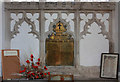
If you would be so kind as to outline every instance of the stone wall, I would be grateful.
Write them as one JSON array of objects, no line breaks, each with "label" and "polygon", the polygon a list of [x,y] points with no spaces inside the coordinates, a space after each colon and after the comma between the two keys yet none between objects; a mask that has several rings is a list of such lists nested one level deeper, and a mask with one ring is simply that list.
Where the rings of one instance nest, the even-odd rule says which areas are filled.
[{"label": "stone wall", "polygon": [[[8,39],[7,42],[4,42],[5,45],[5,43],[9,44],[5,47],[8,48],[11,46],[11,40],[15,34],[16,35],[19,34],[18,29],[18,28],[16,25],[14,31],[9,32],[11,31],[10,30],[6,28],[8,28],[10,23],[10,13],[16,13],[14,14],[23,13],[24,17],[20,20],[22,21],[26,20],[28,24],[32,23],[26,18],[26,13],[30,13],[34,14],[35,13],[39,13],[40,15],[39,21],[40,25],[39,27],[40,33],[39,33],[35,30],[35,26],[32,24],[33,26],[33,28],[31,28],[32,32],[31,33],[36,35],[39,40],[39,45],[40,47],[39,52],[41,59],[42,63],[45,64],[45,38],[47,34],[45,31],[45,20],[44,13],[50,13],[51,16],[54,13],[58,13],[59,17],[62,12],[65,13],[67,13],[68,16],[71,12],[75,14],[75,18],[73,20],[75,24],[74,29],[74,35],[76,36],[75,41],[75,62],[74,66],[68,67],[60,66],[62,67],[48,67],[48,70],[55,74],[73,74],[78,78],[99,78],[100,70],[99,64],[98,66],[84,66],[80,65],[80,58],[79,60],[80,54],[79,48],[80,40],[84,35],[89,34],[87,26],[88,26],[95,21],[97,24],[104,27],[104,24],[99,22],[101,21],[99,19],[98,21],[95,15],[97,14],[95,13],[99,13],[103,14],[107,12],[111,13],[110,14],[110,19],[108,19],[110,22],[110,28],[109,32],[103,31],[106,29],[102,28],[102,33],[100,34],[108,36],[107,39],[108,41],[109,39],[109,52],[114,52],[114,51],[118,52],[117,51],[116,47],[117,43],[113,41],[115,41],[115,39],[113,40],[112,34],[112,30],[114,26],[116,27],[114,32],[117,30],[117,26],[114,24],[112,24],[116,22],[111,18],[115,16],[115,11],[116,3],[110,2],[111,3],[104,2],[106,3],[99,2],[101,3],[95,3],[97,2],[92,3],[76,2],[62,2],[64,3],[58,2],[60,3],[54,2],[56,3],[48,2],[39,2],[41,3],[35,2],[30,3],[28,2],[23,2],[19,3],[15,2],[9,3],[11,2],[6,2],[5,4],[6,20],[5,22],[7,23],[5,27],[6,29],[7,35],[8,36],[4,37]],[[85,13],[83,14],[87,15],[90,13],[92,13],[94,17],[92,17],[94,18],[88,21],[90,22],[86,24],[88,25],[86,26],[84,31],[80,33],[80,29],[79,22],[81,19],[79,18],[79,14],[81,13]],[[23,22],[17,22],[18,25],[22,23]],[[113,34],[115,34],[116,37],[116,33]],[[115,43],[115,48],[114,46]]]}]

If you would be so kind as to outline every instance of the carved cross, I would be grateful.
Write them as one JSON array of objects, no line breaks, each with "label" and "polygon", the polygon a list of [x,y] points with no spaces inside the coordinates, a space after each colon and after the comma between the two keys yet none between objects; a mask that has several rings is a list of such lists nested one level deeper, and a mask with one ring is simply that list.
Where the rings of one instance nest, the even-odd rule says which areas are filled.
[{"label": "carved cross", "polygon": [[59,30],[61,26],[60,22],[58,26],[59,26]]}]

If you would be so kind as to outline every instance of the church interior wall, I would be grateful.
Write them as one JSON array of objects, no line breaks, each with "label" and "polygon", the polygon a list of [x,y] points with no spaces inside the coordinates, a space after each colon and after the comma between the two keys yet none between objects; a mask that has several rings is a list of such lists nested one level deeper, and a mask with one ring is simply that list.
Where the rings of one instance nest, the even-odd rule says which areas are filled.
[{"label": "church interior wall", "polygon": [[[39,20],[38,22],[37,18],[42,15],[34,14],[32,15],[28,13],[28,17],[30,17],[31,21],[36,22],[35,24],[36,26],[36,30],[41,32],[40,34],[42,37],[40,37],[40,42],[36,35],[33,36],[33,34],[27,34],[27,32],[31,31],[31,25],[27,24],[27,22],[23,22],[20,26],[19,24],[19,32],[22,32],[15,35],[14,34],[14,38],[11,39],[12,35],[11,36],[10,30],[14,29],[12,25],[10,25],[10,17],[8,16],[13,16],[11,17],[15,19],[11,22],[13,23],[11,24],[15,24],[15,21],[19,21],[19,19],[21,16],[19,13],[17,18],[16,14],[10,14],[10,12],[6,10],[0,5],[0,14],[3,14],[1,15],[0,16],[0,21],[3,21],[1,22],[0,23],[0,49],[3,49],[16,48],[20,49],[21,59],[21,61],[22,61],[28,58],[28,55],[33,54],[31,53],[35,54],[35,56],[36,58],[40,56],[42,54],[43,56],[44,52],[43,51],[45,50],[44,46],[45,46],[44,42],[45,38],[44,37],[45,37],[43,33],[49,31],[49,28],[50,22],[54,22],[54,20],[52,20],[56,18],[56,15],[52,13],[50,14],[46,14],[46,18],[41,20],[40,18],[41,23],[39,25]],[[106,53],[110,51],[109,47],[109,43],[108,39],[105,39],[102,34],[97,34],[101,31],[100,29],[101,27],[95,22],[90,25],[89,26],[89,32],[92,32],[92,34],[83,35],[84,40],[79,38],[75,41],[79,43],[79,50],[76,51],[75,54],[78,54],[78,57],[81,57],[77,59],[78,70],[80,71],[83,69],[84,72],[83,73],[81,72],[79,73],[84,74],[87,69],[87,71],[89,71],[98,70],[92,74],[100,72],[99,71],[100,62],[101,52]],[[119,45],[118,41],[118,25],[119,27],[118,18],[118,5],[116,2],[115,8],[116,9],[111,12],[112,14],[112,20],[110,21],[112,26],[111,25],[112,31],[112,37],[114,46],[113,51],[117,53],[119,50],[120,52],[118,45]],[[76,24],[79,24],[79,22],[75,23],[77,22],[71,19],[74,18],[76,14],[76,11],[73,15],[73,13],[63,14],[63,18],[66,18],[66,21],[69,22],[71,29],[70,29],[73,33],[78,32],[76,29],[78,27],[83,27],[83,26],[88,20],[90,16],[85,16],[85,14],[81,14],[81,19],[83,18],[82,24],[77,26]],[[108,21],[104,18],[107,18],[107,15],[103,15],[103,20]],[[84,29],[80,28],[79,33],[83,31],[82,30]],[[0,73],[2,73],[2,69],[0,68]],[[45,20],[46,19],[45,25],[43,25]],[[80,35],[76,34],[77,37],[80,37],[78,36]],[[100,15],[98,13],[98,19]],[[91,77],[96,77],[92,75],[91,75]],[[42,26],[42,25],[46,27],[45,28],[43,27]],[[24,63],[26,62],[20,62],[22,63],[20,64]],[[87,72],[86,74],[87,74],[91,72]],[[75,69],[72,69],[69,71],[73,70]],[[10,28],[8,27],[12,27],[13,28]],[[59,10],[57,11],[62,11],[60,10]],[[108,23],[105,24],[108,25]],[[79,53],[76,52],[80,51],[79,52]],[[99,75],[97,74],[96,74],[94,75]],[[84,75],[83,76],[80,77],[84,77]],[[80,12],[79,15],[80,17]],[[44,12],[43,10],[42,12]],[[44,30],[45,32],[43,32]],[[1,55],[0,57],[1,59]],[[0,66],[1,67],[1,63]],[[54,71],[53,69],[52,71]],[[39,11],[38,12],[39,14]]]}]

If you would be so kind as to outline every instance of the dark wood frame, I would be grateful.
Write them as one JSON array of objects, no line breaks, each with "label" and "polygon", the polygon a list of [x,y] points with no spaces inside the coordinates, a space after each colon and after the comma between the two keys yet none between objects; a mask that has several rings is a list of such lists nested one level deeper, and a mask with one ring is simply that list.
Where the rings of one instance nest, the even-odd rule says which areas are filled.
[{"label": "dark wood frame", "polygon": [[[118,73],[119,61],[119,54],[117,53],[102,53],[101,56],[101,60],[100,71],[100,78],[115,79],[118,79]],[[103,77],[101,74],[102,74],[103,64],[103,56],[105,55],[111,55],[109,56],[113,55],[117,55],[118,57],[117,56],[117,60],[116,64],[117,62],[117,66],[116,69],[117,67],[116,76],[115,77],[117,78],[111,77]]]}]

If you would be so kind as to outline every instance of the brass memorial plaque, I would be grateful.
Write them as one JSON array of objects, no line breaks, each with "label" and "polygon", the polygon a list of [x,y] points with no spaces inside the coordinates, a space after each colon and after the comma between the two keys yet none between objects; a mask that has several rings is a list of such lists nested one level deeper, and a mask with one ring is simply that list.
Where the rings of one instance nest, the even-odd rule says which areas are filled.
[{"label": "brass memorial plaque", "polygon": [[50,37],[46,39],[46,56],[47,54],[46,59],[46,65],[51,66],[73,66],[74,64],[74,39],[70,36],[72,35],[69,35],[66,31],[67,29],[62,25],[64,24],[59,21],[56,25],[56,28],[55,26],[53,30],[54,32],[49,36]]}]

